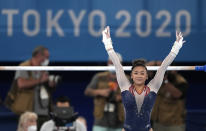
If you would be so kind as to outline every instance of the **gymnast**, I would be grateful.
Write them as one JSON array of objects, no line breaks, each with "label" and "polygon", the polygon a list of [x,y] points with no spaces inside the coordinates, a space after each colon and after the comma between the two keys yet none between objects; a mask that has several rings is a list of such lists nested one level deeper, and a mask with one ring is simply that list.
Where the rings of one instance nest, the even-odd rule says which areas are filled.
[{"label": "gymnast", "polygon": [[131,84],[125,75],[123,68],[114,50],[112,45],[112,41],[110,35],[110,29],[108,25],[102,32],[103,40],[104,45],[107,52],[115,67],[116,74],[118,83],[121,90],[122,99],[125,111],[125,120],[123,130],[128,131],[150,131],[152,130],[150,122],[150,116],[155,100],[158,91],[162,83],[164,75],[167,69],[167,68],[172,62],[175,58],[182,46],[185,41],[183,41],[183,37],[181,33],[176,32],[176,40],[168,56],[165,58],[160,67],[157,71],[153,79],[146,85],[145,86],[145,82],[148,78],[147,68],[146,67],[142,60],[138,60],[134,61],[131,70],[131,76],[132,82]]}]

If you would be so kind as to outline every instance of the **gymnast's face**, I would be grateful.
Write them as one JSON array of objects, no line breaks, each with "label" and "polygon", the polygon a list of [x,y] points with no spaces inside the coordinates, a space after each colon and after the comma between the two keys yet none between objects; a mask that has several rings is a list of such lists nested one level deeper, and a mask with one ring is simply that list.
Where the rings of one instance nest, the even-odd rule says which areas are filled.
[{"label": "gymnast's face", "polygon": [[145,84],[145,82],[148,78],[147,69],[146,71],[145,67],[141,66],[138,66],[134,68],[131,73],[131,77],[135,85],[136,85],[140,86]]}]

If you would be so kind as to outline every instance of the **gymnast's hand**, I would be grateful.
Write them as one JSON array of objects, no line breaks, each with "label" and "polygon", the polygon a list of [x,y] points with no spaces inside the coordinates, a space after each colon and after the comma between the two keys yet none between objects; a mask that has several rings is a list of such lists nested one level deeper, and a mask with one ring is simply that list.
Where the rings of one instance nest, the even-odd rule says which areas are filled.
[{"label": "gymnast's hand", "polygon": [[110,29],[108,25],[102,32],[102,37],[103,37],[102,41],[104,44],[105,48],[107,51],[111,49],[113,49],[112,42],[110,35]]},{"label": "gymnast's hand", "polygon": [[178,33],[176,30],[176,42],[180,43],[182,47],[182,44],[186,42],[187,41],[183,41],[183,37],[181,32]]},{"label": "gymnast's hand", "polygon": [[178,33],[176,30],[176,40],[173,46],[171,51],[177,55],[182,46],[185,42],[184,40],[183,42],[183,37],[181,32]]}]

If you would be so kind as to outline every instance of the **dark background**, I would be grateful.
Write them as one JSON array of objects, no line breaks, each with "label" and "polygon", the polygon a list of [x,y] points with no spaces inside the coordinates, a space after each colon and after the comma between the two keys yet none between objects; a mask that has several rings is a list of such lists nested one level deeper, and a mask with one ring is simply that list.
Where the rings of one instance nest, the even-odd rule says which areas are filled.
[{"label": "dark background", "polygon": [[[54,101],[58,96],[64,95],[67,96],[71,99],[72,104],[77,112],[82,116],[83,116],[87,119],[88,127],[88,131],[91,131],[93,122],[93,99],[84,95],[84,91],[91,79],[96,72],[90,71],[75,71],[77,72],[69,71],[61,71],[59,72],[49,72],[52,74],[61,75],[63,79],[61,83],[58,86],[53,96]],[[189,84],[189,89],[188,89],[186,105],[188,113],[187,114],[187,130],[195,131],[199,131],[206,130],[206,98],[205,94],[206,90],[205,84],[206,72],[188,71],[182,71],[178,73],[183,75],[187,80]],[[1,130],[15,130],[17,125],[17,117],[8,110],[1,106],[0,113],[0,124]],[[0,96],[4,99],[9,89],[14,76],[14,71],[0,71]],[[80,63],[72,62],[74,63],[60,62],[56,63],[54,62],[49,65],[55,65],[59,66],[61,65],[76,66],[80,65],[84,66],[89,65],[106,65],[106,62],[93,63],[95,62],[85,63]],[[205,62],[192,63],[194,62],[189,62],[185,63],[176,63],[177,66],[182,65],[203,65]],[[0,65],[18,65],[20,62],[1,62]],[[124,63],[124,65],[130,65],[130,63]],[[131,72],[125,72],[129,74]]]}]

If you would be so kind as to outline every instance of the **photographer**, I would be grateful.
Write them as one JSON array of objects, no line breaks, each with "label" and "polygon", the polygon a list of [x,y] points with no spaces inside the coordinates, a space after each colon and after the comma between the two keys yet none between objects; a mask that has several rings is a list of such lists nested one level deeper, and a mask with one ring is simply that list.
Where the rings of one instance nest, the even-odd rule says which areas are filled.
[{"label": "photographer", "polygon": [[[121,100],[121,96],[120,91],[118,87],[116,76],[115,72],[112,69],[111,71],[98,73],[92,78],[92,80],[85,90],[85,95],[89,96],[94,97],[94,116],[95,120],[93,128],[93,131],[121,131],[123,126],[124,116],[124,111],[123,106]],[[107,65],[108,63],[108,66],[114,66],[109,58]],[[120,54],[118,54],[119,59],[122,61]]]},{"label": "photographer", "polygon": [[[50,109],[51,101],[51,96],[58,81],[56,80],[57,78],[48,74],[48,72],[44,71],[16,71],[14,80],[13,81],[11,88],[6,98],[5,102],[6,106],[10,109],[15,113],[19,115],[25,112],[26,111],[30,111],[35,112],[38,116],[37,124],[39,129],[42,123],[48,120],[48,114]],[[47,48],[43,46],[38,46],[33,50],[32,54],[32,58],[20,64],[20,66],[47,66],[49,63],[49,52]]]},{"label": "photographer", "polygon": [[86,121],[83,117],[79,117],[78,119],[78,113],[74,112],[74,111],[71,105],[70,106],[70,101],[68,97],[64,96],[58,98],[56,104],[53,109],[53,112],[50,114],[51,118],[52,119],[44,123],[41,129],[41,131],[87,131],[86,126]]},{"label": "photographer", "polygon": [[[176,71],[169,71],[165,74],[163,82],[157,95],[156,99],[151,116],[151,119],[153,123],[153,127],[154,131],[185,131],[186,108],[185,105],[187,90],[189,86],[187,81],[181,74]],[[147,63],[147,65],[152,66],[157,66],[161,65],[161,61],[152,61]],[[150,77],[152,77],[154,73],[150,72]]]}]

